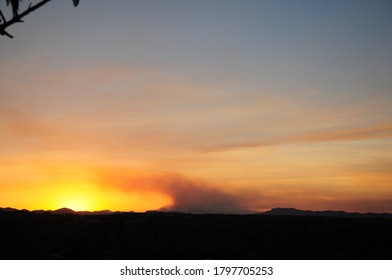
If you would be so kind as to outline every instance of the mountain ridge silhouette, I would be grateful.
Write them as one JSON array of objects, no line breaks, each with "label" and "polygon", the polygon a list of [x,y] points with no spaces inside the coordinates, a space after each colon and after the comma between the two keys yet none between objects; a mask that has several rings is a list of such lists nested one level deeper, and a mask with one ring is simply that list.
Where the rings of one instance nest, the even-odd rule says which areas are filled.
[{"label": "mountain ridge silhouette", "polygon": [[[370,212],[366,213],[352,212],[329,210],[316,211],[314,210],[304,210],[293,208],[271,208],[273,209],[263,212],[258,212],[249,215],[277,216],[301,216],[326,217],[349,218],[392,218],[392,213],[376,213]],[[74,215],[108,215],[126,213],[136,213],[133,211],[113,211],[105,209],[106,210],[90,211],[76,211],[72,209],[64,207],[54,210],[33,210],[31,211],[24,209],[21,210],[9,207],[3,208],[0,207],[0,212],[28,212],[36,214],[42,214],[46,213],[58,215],[65,215],[69,214]],[[174,211],[149,210],[140,213],[153,214],[157,215],[162,214],[196,214],[198,213],[193,213]],[[237,214],[240,215],[246,215],[244,214]]]},{"label": "mountain ridge silhouette", "polygon": [[302,210],[294,208],[274,208],[270,210],[265,212],[257,213],[261,215],[278,216],[306,216],[329,217],[353,218],[377,218],[381,217],[388,218],[392,218],[392,213],[374,213],[370,212],[366,213],[352,212],[341,211],[327,210],[320,211],[308,210]]}]

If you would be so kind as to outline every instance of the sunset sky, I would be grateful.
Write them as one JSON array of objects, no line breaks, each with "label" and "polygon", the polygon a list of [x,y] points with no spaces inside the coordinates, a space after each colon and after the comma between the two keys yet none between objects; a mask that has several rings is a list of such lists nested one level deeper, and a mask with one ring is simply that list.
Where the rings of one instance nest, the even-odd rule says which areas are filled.
[{"label": "sunset sky", "polygon": [[[22,209],[55,209],[66,207],[76,210],[101,210],[142,211],[158,209],[219,213],[243,213],[285,207],[315,210],[338,210],[368,212],[392,212],[392,0],[212,0],[82,0],[76,9],[69,0],[51,2],[8,29],[15,39],[0,36],[0,206]],[[0,7],[5,12],[5,1],[1,1]]]}]

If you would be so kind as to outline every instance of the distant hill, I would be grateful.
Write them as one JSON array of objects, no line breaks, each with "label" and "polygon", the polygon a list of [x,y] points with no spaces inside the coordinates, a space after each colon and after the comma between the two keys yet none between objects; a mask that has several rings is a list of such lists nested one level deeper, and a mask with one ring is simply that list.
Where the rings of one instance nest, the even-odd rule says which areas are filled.
[{"label": "distant hill", "polygon": [[54,211],[47,211],[52,213],[55,214],[75,214],[77,213],[73,210],[68,208],[60,208],[62,209],[58,209]]},{"label": "distant hill", "polygon": [[107,215],[115,213],[111,211],[110,210],[92,211],[75,211],[71,209],[67,208],[62,208],[55,210],[35,210],[31,211],[25,210],[26,209],[20,210],[16,209],[7,207],[8,208],[0,208],[0,212],[30,212],[36,214],[42,214],[47,213],[59,215],[69,214],[82,215]]},{"label": "distant hill", "polygon": [[101,210],[99,211],[81,211],[75,212],[76,214],[83,215],[109,215],[115,213],[109,210]]},{"label": "distant hill", "polygon": [[0,211],[3,212],[13,212],[20,211],[20,210],[8,207],[6,208],[0,208]]},{"label": "distant hill", "polygon": [[378,217],[387,218],[392,218],[392,213],[359,213],[355,212],[335,211],[329,210],[325,211],[321,211],[301,210],[293,208],[274,208],[270,210],[259,214],[261,215],[278,216],[316,216],[331,217],[354,218],[380,218]]}]

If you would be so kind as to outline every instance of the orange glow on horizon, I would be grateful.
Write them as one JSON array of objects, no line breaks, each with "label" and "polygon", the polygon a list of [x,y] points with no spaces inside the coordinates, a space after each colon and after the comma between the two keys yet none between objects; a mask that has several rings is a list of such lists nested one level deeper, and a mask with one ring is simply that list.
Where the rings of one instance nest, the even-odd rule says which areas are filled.
[{"label": "orange glow on horizon", "polygon": [[25,185],[21,185],[17,188],[9,188],[5,194],[0,199],[0,207],[10,207],[18,209],[37,210],[56,210],[62,208],[68,208],[77,211],[98,211],[103,210],[144,212],[148,210],[156,210],[162,207],[166,207],[172,203],[170,197],[160,192],[149,192],[127,193],[120,190],[109,190],[92,181],[77,181],[73,182],[70,180],[60,183],[57,180],[56,175],[55,178],[42,184],[37,184],[37,186]]},{"label": "orange glow on horizon", "polygon": [[75,211],[97,211],[101,210],[122,211],[127,211],[144,212],[148,210],[156,210],[162,207],[168,206],[171,202],[170,198],[163,194],[159,193],[143,193],[131,194],[116,190],[110,191],[103,189],[90,183],[85,183],[83,184],[75,184],[69,189],[65,188],[57,193],[56,197],[45,202],[48,209],[70,208]]}]

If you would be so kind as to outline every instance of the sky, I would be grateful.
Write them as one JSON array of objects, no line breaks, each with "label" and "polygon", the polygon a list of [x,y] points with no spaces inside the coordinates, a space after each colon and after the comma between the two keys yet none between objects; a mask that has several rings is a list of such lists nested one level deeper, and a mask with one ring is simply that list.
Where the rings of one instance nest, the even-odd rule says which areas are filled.
[{"label": "sky", "polygon": [[[338,210],[364,212],[392,212],[392,1],[388,0],[164,0],[82,0],[76,9],[70,1],[52,1],[7,30],[16,38],[0,37],[0,206],[31,210],[67,207],[76,210],[101,210],[126,211],[171,210],[198,213],[249,213],[284,207],[314,210]],[[8,17],[9,13],[2,0],[0,7]],[[28,1],[23,1],[21,9],[25,9]]]}]

